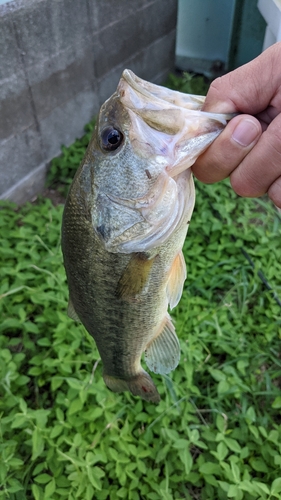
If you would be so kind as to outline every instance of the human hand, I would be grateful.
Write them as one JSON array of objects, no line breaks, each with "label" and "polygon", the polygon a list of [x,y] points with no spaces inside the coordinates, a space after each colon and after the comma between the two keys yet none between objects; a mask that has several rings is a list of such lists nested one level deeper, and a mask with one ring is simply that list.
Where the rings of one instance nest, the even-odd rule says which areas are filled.
[{"label": "human hand", "polygon": [[280,66],[281,56],[281,42],[272,46],[251,62],[215,80],[211,85],[202,110],[210,112],[232,113],[236,112],[245,114],[234,117],[215,141],[198,159],[192,168],[194,175],[201,181],[207,183],[213,183],[230,176],[231,185],[238,195],[248,197],[259,197],[267,192],[269,196],[276,206],[281,208],[281,74]]}]

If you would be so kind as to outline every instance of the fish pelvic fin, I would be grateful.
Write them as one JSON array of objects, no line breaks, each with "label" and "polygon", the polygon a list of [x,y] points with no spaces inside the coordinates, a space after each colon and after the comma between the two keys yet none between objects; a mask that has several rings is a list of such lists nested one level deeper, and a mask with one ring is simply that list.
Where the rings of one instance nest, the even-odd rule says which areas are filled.
[{"label": "fish pelvic fin", "polygon": [[155,257],[149,259],[142,253],[135,253],[132,257],[126,267],[118,283],[117,287],[116,294],[118,298],[129,298],[138,294],[142,291],[146,284],[148,280]]},{"label": "fish pelvic fin", "polygon": [[172,310],[178,303],[181,297],[183,290],[184,283],[186,278],[186,266],[184,258],[182,251],[180,251],[176,256],[173,262],[170,272],[167,287],[167,294],[169,305]]},{"label": "fish pelvic fin", "polygon": [[161,398],[150,376],[144,371],[143,371],[138,374],[130,379],[126,380],[118,378],[105,374],[103,376],[105,382],[108,388],[115,392],[120,392],[129,391],[135,396],[139,396],[143,399],[149,402],[155,403],[159,403]]},{"label": "fish pelvic fin", "polygon": [[76,312],[72,302],[70,298],[69,299],[67,310],[67,313],[70,318],[76,322],[81,322],[81,321]]},{"label": "fish pelvic fin", "polygon": [[158,332],[151,342],[147,345],[145,352],[145,360],[148,367],[152,372],[160,374],[167,374],[176,368],[180,359],[180,346],[171,317],[167,314]]}]

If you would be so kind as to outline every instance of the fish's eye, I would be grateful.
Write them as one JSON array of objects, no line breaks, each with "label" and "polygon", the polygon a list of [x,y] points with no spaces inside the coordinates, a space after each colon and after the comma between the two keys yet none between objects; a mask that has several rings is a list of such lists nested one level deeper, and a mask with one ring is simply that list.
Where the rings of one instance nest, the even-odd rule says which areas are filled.
[{"label": "fish's eye", "polygon": [[121,144],[123,141],[123,134],[118,130],[112,127],[106,127],[101,133],[101,143],[102,149],[106,150],[107,151],[113,151],[117,149]]}]

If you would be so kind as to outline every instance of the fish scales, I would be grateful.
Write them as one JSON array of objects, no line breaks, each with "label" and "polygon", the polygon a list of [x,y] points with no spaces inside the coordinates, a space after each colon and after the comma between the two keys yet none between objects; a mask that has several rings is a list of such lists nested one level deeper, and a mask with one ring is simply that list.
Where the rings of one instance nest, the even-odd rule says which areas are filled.
[{"label": "fish scales", "polygon": [[[83,318],[83,323],[88,332],[92,334],[96,341],[103,363],[104,372],[108,375],[117,378],[124,372],[131,377],[137,376],[140,367],[134,361],[139,360],[150,339],[151,334],[157,327],[167,309],[168,303],[163,278],[172,264],[174,256],[174,248],[169,241],[164,251],[160,249],[154,264],[147,287],[136,299],[116,299],[116,286],[132,256],[125,254],[113,254],[105,253],[102,243],[89,222],[84,225],[82,230],[81,218],[86,218],[85,208],[77,193],[71,193],[74,199],[78,198],[77,203],[67,203],[64,212],[64,224],[63,239],[72,242],[73,248],[63,242],[65,259],[68,260],[68,283],[72,302],[79,317]],[[155,308],[155,297],[162,292],[162,310]],[[178,248],[182,247],[183,241],[179,241]],[[73,192],[77,185],[73,184],[72,188]],[[71,251],[75,247],[75,254]],[[135,332],[133,337],[130,332]],[[158,402],[158,397],[153,393]]]},{"label": "fish scales", "polygon": [[97,125],[84,158],[74,178],[65,205],[62,227],[62,246],[70,296],[69,313],[72,318],[80,321],[94,338],[103,363],[103,377],[108,387],[117,392],[128,390],[148,401],[159,402],[160,396],[150,376],[141,368],[141,358],[144,351],[148,368],[155,373],[169,373],[179,363],[180,349],[174,326],[167,312],[168,306],[173,307],[179,302],[186,274],[185,266],[181,250],[185,239],[195,200],[195,191],[190,168],[199,154],[209,145],[225,126],[229,116],[199,112],[203,101],[199,96],[188,96],[150,84],[138,78],[128,70],[124,71],[116,92],[101,108]]}]

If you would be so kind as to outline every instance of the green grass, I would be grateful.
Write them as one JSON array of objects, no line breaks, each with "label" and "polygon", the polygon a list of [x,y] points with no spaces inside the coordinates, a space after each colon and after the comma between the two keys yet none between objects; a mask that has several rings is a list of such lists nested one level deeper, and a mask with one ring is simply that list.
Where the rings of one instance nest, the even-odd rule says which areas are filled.
[{"label": "green grass", "polygon": [[[281,392],[281,359],[280,355],[281,309],[278,302],[281,298],[280,217],[269,201],[238,198],[227,181],[211,186],[197,184],[197,202],[184,248],[188,274],[182,299],[173,314],[182,350],[180,366],[167,377],[153,375],[162,398],[158,407],[127,394],[113,394],[106,388],[102,379],[102,368],[94,342],[84,330],[66,316],[67,288],[60,246],[60,229],[63,206],[52,206],[50,199],[40,199],[37,204],[27,204],[19,209],[7,202],[1,202],[0,223],[1,234],[0,263],[0,499],[23,500],[104,500],[108,499],[157,500],[199,499],[206,500],[281,498]],[[52,164],[49,181],[62,189],[77,167],[88,139],[64,149],[63,156]],[[245,250],[254,264],[254,269],[245,256]]]}]

